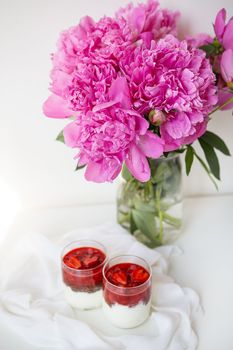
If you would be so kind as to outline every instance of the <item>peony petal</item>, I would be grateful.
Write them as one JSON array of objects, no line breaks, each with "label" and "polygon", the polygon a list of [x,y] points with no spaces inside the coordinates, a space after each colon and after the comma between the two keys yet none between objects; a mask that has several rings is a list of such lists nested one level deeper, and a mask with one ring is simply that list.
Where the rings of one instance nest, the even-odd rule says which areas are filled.
[{"label": "peony petal", "polygon": [[194,112],[188,113],[189,120],[190,119],[192,124],[194,125],[196,124],[204,121],[204,117],[203,113],[201,113],[197,111],[192,111]]},{"label": "peony petal", "polygon": [[192,125],[186,113],[182,112],[181,112],[179,113],[178,113],[171,119],[167,121],[163,124],[168,134],[174,139],[179,139],[183,137],[189,136],[189,135],[191,132]]},{"label": "peony petal", "polygon": [[52,84],[52,88],[51,89],[54,94],[62,97],[64,93],[67,89],[67,86],[71,83],[72,79],[71,75],[59,69],[54,68],[51,73],[51,78],[53,82]]},{"label": "peony petal", "polygon": [[110,100],[112,100],[120,103],[122,108],[127,109],[131,109],[132,103],[131,105],[131,100],[130,93],[127,81],[125,77],[119,77],[115,80],[114,80],[110,88],[109,89],[109,94]]},{"label": "peony petal", "polygon": [[[92,32],[94,28],[95,24],[94,20],[90,17],[88,16],[86,16],[82,18],[81,19],[78,26],[71,28],[70,32],[72,33],[72,28],[74,33],[71,38],[72,40],[72,44],[74,44],[77,48],[80,40],[86,40],[87,36],[87,34]],[[71,45],[71,50],[73,50],[73,48]]]},{"label": "peony petal", "polygon": [[140,135],[144,135],[147,131],[149,127],[149,123],[148,122],[145,118],[141,117],[141,115],[135,112],[135,116],[136,126],[136,132]]},{"label": "peony petal", "polygon": [[[149,49],[150,49],[151,45],[151,41],[153,40],[154,36],[152,32],[145,32],[141,34],[140,35],[140,41],[142,41],[146,48]],[[139,44],[139,42],[136,43]]]},{"label": "peony petal", "polygon": [[95,21],[89,16],[84,16],[80,21],[79,26],[83,28],[85,32],[91,32],[93,29],[95,25]]},{"label": "peony petal", "polygon": [[101,183],[107,181],[107,174],[102,172],[102,164],[99,162],[91,162],[93,161],[89,162],[86,168],[85,175],[85,179],[88,181],[96,182],[97,183]]},{"label": "peony petal", "polygon": [[222,43],[224,48],[227,50],[228,49],[233,49],[233,17],[228,23],[224,32],[223,37]]},{"label": "peony petal", "polygon": [[43,107],[43,112],[47,117],[54,118],[68,118],[73,115],[74,115],[74,111],[69,108],[66,101],[60,97],[54,94],[53,94],[44,102]]},{"label": "peony petal", "polygon": [[161,124],[160,130],[161,136],[164,142],[164,152],[167,152],[176,150],[180,148],[181,144],[181,140],[179,139],[174,140],[167,132],[166,129],[163,124],[162,126]]},{"label": "peony petal", "polygon": [[111,107],[117,103],[116,101],[112,101],[108,102],[102,103],[93,107],[92,111],[95,113],[104,109],[110,108]]},{"label": "peony petal", "polygon": [[[224,104],[225,102],[231,98],[233,98],[233,93],[229,92],[229,89],[225,88],[227,89],[222,89],[218,91],[218,105],[220,106]],[[220,109],[223,110],[228,110],[233,108],[233,102],[232,102],[228,104],[222,108]]]},{"label": "peony petal", "polygon": [[127,167],[131,173],[138,181],[145,182],[149,181],[151,173],[150,172],[150,168],[147,160],[145,156],[139,148],[133,143],[132,143],[130,147],[127,155],[125,161]]},{"label": "peony petal", "polygon": [[205,133],[207,125],[207,121],[205,119],[205,121],[196,125],[195,125],[193,134],[186,137],[182,137],[179,139],[174,140],[171,137],[166,131],[166,130],[162,125],[160,130],[162,139],[165,141],[164,151],[166,152],[173,151],[179,149],[181,145],[184,145],[191,144]]},{"label": "peony petal", "polygon": [[63,132],[65,143],[68,147],[74,148],[78,147],[77,145],[79,137],[80,137],[80,129],[79,125],[75,122],[71,122],[73,123],[69,123],[64,129]]},{"label": "peony petal", "polygon": [[144,135],[140,136],[138,144],[139,147],[142,151],[147,157],[155,158],[159,158],[163,153],[164,147],[164,141],[158,136],[150,131],[146,131],[148,132]]},{"label": "peony petal", "polygon": [[90,161],[87,166],[86,169],[85,173],[85,177],[87,181],[94,181],[92,182],[100,183],[112,181],[118,176],[121,170],[122,166],[122,165],[120,161],[116,156],[115,158],[111,158],[100,160],[102,161],[96,162]]},{"label": "peony petal", "polygon": [[215,33],[217,38],[221,41],[222,37],[225,27],[226,16],[226,12],[225,8],[222,8],[218,13],[215,20],[214,29]]},{"label": "peony petal", "polygon": [[81,166],[86,165],[88,163],[89,159],[85,153],[81,152],[79,152],[74,158],[75,160],[78,159],[78,165]]},{"label": "peony petal", "polygon": [[229,50],[224,51],[222,55],[220,66],[221,70],[221,74],[223,78],[226,82],[230,82],[233,81],[233,50],[231,49],[227,49]]},{"label": "peony petal", "polygon": [[186,37],[185,35],[185,40],[187,40],[188,44],[192,47],[198,48],[203,45],[207,45],[213,42],[213,38],[209,35],[205,33],[199,33],[201,34],[197,34],[195,37],[187,35]]},{"label": "peony petal", "polygon": [[207,121],[203,121],[205,122],[199,123],[195,126],[195,132],[191,135],[182,139],[181,142],[182,145],[185,145],[190,144],[197,140],[200,137],[206,132],[207,125]]},{"label": "peony petal", "polygon": [[138,34],[142,32],[145,22],[146,18],[146,14],[144,9],[143,8],[139,6],[139,7],[134,8],[130,17],[129,18],[129,25],[132,32],[135,33],[135,32]]}]

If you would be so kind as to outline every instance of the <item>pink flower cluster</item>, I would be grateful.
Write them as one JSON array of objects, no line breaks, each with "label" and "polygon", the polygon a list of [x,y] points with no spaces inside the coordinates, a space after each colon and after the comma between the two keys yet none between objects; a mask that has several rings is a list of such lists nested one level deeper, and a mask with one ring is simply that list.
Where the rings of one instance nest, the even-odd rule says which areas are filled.
[{"label": "pink flower cluster", "polygon": [[146,114],[152,110],[158,110],[164,112],[165,119],[161,125],[160,131],[165,143],[165,151],[170,151],[179,148],[179,146],[193,142],[196,139],[204,132],[207,122],[207,116],[217,101],[215,84],[215,77],[209,62],[205,57],[205,52],[194,48],[188,49],[187,41],[180,41],[171,35],[167,35],[164,39],[160,39],[157,43],[152,42],[149,50],[142,47],[136,48],[127,58],[122,65],[127,78],[132,96],[134,108],[141,114]]},{"label": "pink flower cluster", "polygon": [[74,120],[65,127],[64,132],[65,143],[70,147],[80,150],[76,157],[79,165],[86,165],[85,178],[90,181],[101,182],[114,180],[121,170],[123,162],[135,178],[142,182],[150,180],[150,169],[147,158],[158,158],[166,151],[176,150],[183,145],[191,143],[205,132],[208,115],[217,101],[214,75],[209,61],[203,52],[186,41],[181,41],[176,38],[178,13],[173,13],[165,9],[160,9],[157,1],[148,0],[146,4],[135,6],[131,4],[117,12],[114,18],[104,17],[95,23],[90,17],[83,18],[78,25],[63,32],[59,39],[56,52],[52,57],[53,66],[51,74],[51,95],[44,104],[44,112],[48,117],[59,118],[68,118],[72,116]]},{"label": "pink flower cluster", "polygon": [[104,103],[94,107],[93,109],[82,115],[73,122],[67,125],[64,130],[65,143],[72,148],[79,148],[80,151],[77,157],[79,158],[79,165],[87,165],[85,175],[87,180],[98,182],[111,181],[121,172],[122,162],[125,160],[127,167],[138,180],[143,182],[148,180],[150,176],[150,171],[146,156],[155,158],[159,157],[163,152],[163,142],[159,137],[148,130],[149,124],[140,114],[131,109],[131,105],[130,96],[126,79],[122,77],[115,80],[110,89],[109,94],[109,102]]}]

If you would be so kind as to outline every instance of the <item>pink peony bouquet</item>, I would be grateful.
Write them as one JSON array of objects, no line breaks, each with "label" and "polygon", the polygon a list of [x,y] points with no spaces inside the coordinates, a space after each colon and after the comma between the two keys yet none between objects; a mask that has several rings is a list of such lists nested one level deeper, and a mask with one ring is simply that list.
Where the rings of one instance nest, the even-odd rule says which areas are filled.
[{"label": "pink peony bouquet", "polygon": [[[136,6],[130,4],[116,13],[114,17],[103,17],[97,23],[91,17],[84,17],[79,24],[62,32],[58,41],[56,52],[52,55],[51,94],[44,104],[43,109],[45,115],[52,118],[66,118],[70,121],[57,138],[70,147],[78,150],[75,158],[78,168],[85,167],[85,178],[90,181],[99,182],[112,181],[120,174],[123,164],[134,178],[141,182],[149,182],[151,175],[150,158],[154,159],[174,153],[185,152],[186,172],[189,174],[194,158],[199,160],[210,177],[220,179],[219,164],[215,149],[229,156],[229,151],[221,138],[206,129],[213,113],[218,110],[233,108],[233,17],[226,23],[226,12],[223,8],[217,15],[214,26],[214,37],[204,34],[182,40],[178,37],[177,24],[179,13],[160,8],[157,1],[149,0]],[[192,144],[198,139],[203,150],[207,164],[200,158]]]}]

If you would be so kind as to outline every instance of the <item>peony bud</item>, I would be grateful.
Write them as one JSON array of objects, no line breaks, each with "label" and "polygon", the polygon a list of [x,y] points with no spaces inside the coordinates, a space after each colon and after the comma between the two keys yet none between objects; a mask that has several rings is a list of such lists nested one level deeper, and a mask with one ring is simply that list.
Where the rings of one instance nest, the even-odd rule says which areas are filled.
[{"label": "peony bud", "polygon": [[151,123],[152,124],[158,126],[162,124],[166,119],[164,113],[160,110],[152,110],[149,114],[149,120]]},{"label": "peony bud", "polygon": [[214,25],[214,28],[215,34],[217,38],[221,43],[223,35],[225,29],[226,13],[226,12],[225,8],[222,8],[217,14]]},{"label": "peony bud", "polygon": [[222,56],[220,65],[222,78],[224,79],[227,84],[228,87],[233,90],[233,50],[231,49],[229,49],[223,52]]},{"label": "peony bud", "polygon": [[226,25],[226,11],[223,7],[218,13],[215,20],[214,28],[216,36],[218,40],[226,50],[229,49],[233,49],[233,18],[230,19]]}]

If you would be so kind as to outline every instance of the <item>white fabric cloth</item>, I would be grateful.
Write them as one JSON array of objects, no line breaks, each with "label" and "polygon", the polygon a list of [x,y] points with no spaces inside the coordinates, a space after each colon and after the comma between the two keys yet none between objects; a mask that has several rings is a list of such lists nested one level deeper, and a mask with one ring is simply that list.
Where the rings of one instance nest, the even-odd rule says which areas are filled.
[{"label": "white fabric cloth", "polygon": [[[88,229],[79,229],[68,234],[56,243],[39,234],[29,234],[22,236],[17,244],[11,249],[10,254],[4,258],[4,265],[5,269],[1,271],[0,290],[0,317],[6,326],[32,346],[42,349],[70,350],[74,349],[89,350],[135,350],[139,349],[148,350],[193,350],[197,348],[197,337],[192,328],[192,322],[200,306],[197,294],[189,288],[182,288],[171,279],[167,274],[170,257],[175,254],[181,254],[180,250],[174,246],[165,246],[152,250],[141,244],[116,224],[106,224],[106,225]],[[101,309],[90,311],[76,311],[66,304],[63,296],[60,266],[60,257],[61,249],[65,244],[81,238],[91,238],[101,242],[107,247],[110,256],[124,253],[137,255],[143,257],[152,265],[153,273],[153,311],[147,322],[136,328],[128,330],[117,329],[109,324],[105,318]]]}]

